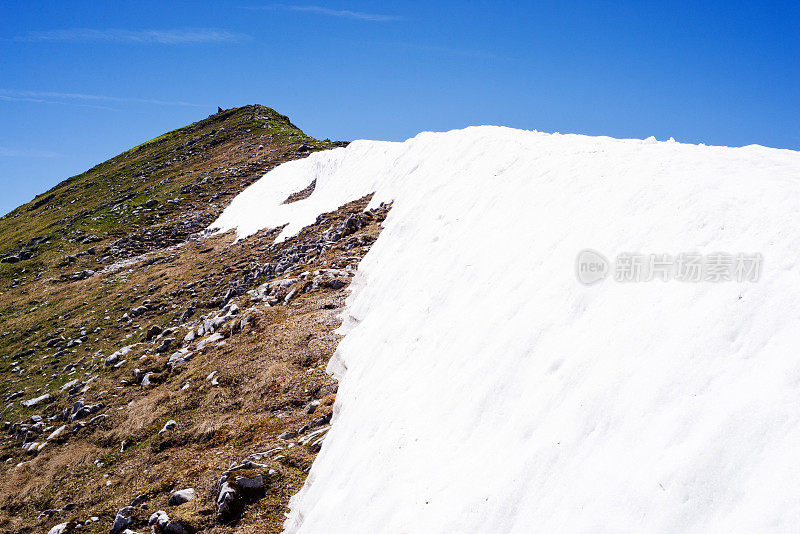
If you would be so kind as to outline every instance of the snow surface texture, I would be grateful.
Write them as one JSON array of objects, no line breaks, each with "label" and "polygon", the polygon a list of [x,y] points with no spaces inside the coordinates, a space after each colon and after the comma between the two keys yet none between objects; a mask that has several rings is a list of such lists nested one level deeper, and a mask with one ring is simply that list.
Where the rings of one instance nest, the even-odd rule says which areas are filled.
[{"label": "snow surface texture", "polygon": [[[373,204],[395,201],[380,238],[360,264],[341,329],[345,336],[328,368],[340,381],[333,426],[301,492],[292,499],[287,532],[495,533],[499,532],[791,532],[800,524],[800,266],[800,153],[756,146],[731,148],[531,132],[495,127],[476,127],[444,133],[423,133],[403,143],[360,141],[280,166],[238,196],[213,227],[238,230],[240,237],[287,223],[281,237],[295,234],[318,215],[374,191]],[[574,257],[587,247],[613,258],[618,253],[744,252],[764,255],[760,283],[604,282],[582,286],[575,277]],[[281,202],[316,179],[316,189],[308,199],[284,206]]]}]

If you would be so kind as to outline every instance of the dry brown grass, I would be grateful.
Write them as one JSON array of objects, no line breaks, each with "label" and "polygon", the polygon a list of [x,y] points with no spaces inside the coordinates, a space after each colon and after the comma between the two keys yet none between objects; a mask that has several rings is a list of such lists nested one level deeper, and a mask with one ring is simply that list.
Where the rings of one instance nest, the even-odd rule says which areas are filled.
[{"label": "dry brown grass", "polygon": [[22,503],[36,503],[40,506],[47,506],[52,489],[51,485],[62,478],[65,474],[82,472],[102,451],[93,445],[85,443],[72,443],[53,449],[49,455],[42,455],[19,467],[8,471],[0,480],[0,502],[4,508],[7,505],[18,506]]},{"label": "dry brown grass", "polygon": [[[216,482],[221,472],[251,454],[284,445],[276,436],[330,414],[337,386],[323,371],[338,342],[335,330],[346,290],[319,289],[295,298],[289,306],[262,307],[257,327],[243,332],[230,332],[225,345],[196,352],[193,359],[156,387],[120,386],[122,380],[131,380],[133,367],[162,369],[168,354],[155,354],[145,346],[129,354],[128,362],[118,371],[99,368],[91,372],[101,374],[86,398],[102,390],[109,391],[103,396],[109,420],[96,428],[83,430],[64,444],[46,448],[36,459],[16,469],[11,467],[23,458],[16,444],[3,445],[3,451],[11,458],[0,481],[0,532],[39,532],[61,521],[98,516],[102,521],[81,531],[107,532],[114,514],[138,495],[147,494],[150,510],[164,507],[170,491],[194,486],[203,497],[198,507],[213,503]],[[105,354],[141,338],[141,331],[153,323],[168,327],[190,299],[200,303],[214,296],[248,261],[263,261],[270,253],[271,233],[266,232],[234,245],[230,234],[191,244],[163,256],[164,261],[146,268],[131,269],[57,288],[52,292],[76,307],[69,320],[94,326],[92,308],[108,309],[107,334],[88,351],[81,346],[76,354],[93,362],[92,353],[102,347]],[[210,516],[202,516],[202,532],[279,532],[289,497],[301,487],[315,454],[302,446],[291,448],[293,459],[273,466],[281,475],[262,500],[249,506],[235,527],[216,525]],[[175,301],[181,305],[137,318],[131,325],[118,322],[119,317],[146,298],[155,303]],[[76,508],[42,520],[36,517],[46,508],[57,508],[74,501]],[[366,199],[341,209],[334,221],[363,208]],[[164,435],[157,434],[167,419],[177,420],[177,429]],[[70,404],[61,395],[48,409],[53,414]],[[322,401],[315,414],[309,415],[304,409],[313,398]],[[380,231],[377,221],[360,233],[375,235]],[[212,387],[206,377],[215,370],[220,386]],[[355,256],[359,251],[333,252],[329,256]],[[145,291],[152,282],[159,286],[152,292]],[[317,266],[297,266],[297,272]],[[194,318],[210,310],[199,308]],[[121,338],[134,334],[128,342]]]},{"label": "dry brown grass", "polygon": [[124,417],[120,417],[119,421],[105,436],[115,441],[131,440],[137,434],[146,429],[153,427],[167,412],[173,394],[167,390],[154,389],[150,392],[144,392],[138,397],[129,402],[126,406]]}]

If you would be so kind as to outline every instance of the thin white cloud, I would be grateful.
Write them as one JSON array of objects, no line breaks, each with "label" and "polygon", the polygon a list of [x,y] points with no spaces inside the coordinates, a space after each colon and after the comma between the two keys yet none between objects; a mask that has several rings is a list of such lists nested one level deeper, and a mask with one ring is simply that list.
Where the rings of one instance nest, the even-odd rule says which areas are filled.
[{"label": "thin white cloud", "polygon": [[35,158],[52,158],[63,157],[63,154],[55,152],[32,149],[14,149],[0,146],[0,157],[12,157]]},{"label": "thin white cloud", "polygon": [[163,44],[186,44],[235,42],[249,39],[249,36],[224,30],[212,29],[187,29],[151,30],[98,29],[59,29],[61,30],[36,31],[17,38],[18,41],[35,42],[117,42]]},{"label": "thin white cloud", "polygon": [[248,6],[244,9],[263,10],[280,10],[300,12],[359,20],[377,22],[386,22],[402,20],[402,17],[397,16],[362,12],[347,10],[339,10],[318,6],[309,6],[278,4],[263,6]]},{"label": "thin white cloud", "polygon": [[86,104],[78,104],[78,102],[105,102],[128,103],[137,103],[172,106],[204,107],[203,105],[180,101],[169,101],[154,99],[133,98],[77,93],[69,93],[46,91],[30,91],[8,90],[0,89],[0,100],[42,103],[53,104],[66,104],[83,105],[105,109],[113,109],[109,107]]},{"label": "thin white cloud", "polygon": [[0,94],[0,100],[6,101],[17,102],[26,102],[43,103],[56,104],[60,102],[54,102],[49,101],[39,98],[28,97],[18,96],[12,96],[5,94]]},{"label": "thin white cloud", "polygon": [[107,106],[73,102],[65,101],[48,100],[43,98],[37,98],[29,96],[11,96],[7,94],[0,94],[0,102],[4,101],[7,102],[26,102],[59,105],[64,105],[90,108],[97,109],[112,110],[116,111],[115,109]]}]

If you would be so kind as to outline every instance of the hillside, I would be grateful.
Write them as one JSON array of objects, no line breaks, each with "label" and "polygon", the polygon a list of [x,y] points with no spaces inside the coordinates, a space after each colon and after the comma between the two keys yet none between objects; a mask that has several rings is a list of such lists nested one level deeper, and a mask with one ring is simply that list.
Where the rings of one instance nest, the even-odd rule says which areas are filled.
[{"label": "hillside", "polygon": [[735,148],[535,132],[488,126],[439,133],[425,132],[402,143],[358,140],[348,144],[311,140],[271,109],[251,106],[221,113],[156,139],[65,182],[3,219],[5,263],[0,264],[0,385],[4,396],[0,532],[224,533],[413,532],[793,532],[799,522],[800,466],[800,378],[795,356],[800,321],[797,212],[800,205],[800,153],[755,146]]},{"label": "hillside", "polygon": [[[223,111],[144,143],[61,183],[0,219],[0,257],[6,261],[0,267],[2,279],[20,277],[20,282],[39,276],[40,272],[60,264],[72,270],[85,265],[91,267],[130,257],[150,249],[183,242],[187,236],[201,230],[218,215],[226,202],[269,169],[281,163],[338,144],[309,138],[284,116],[264,106],[248,106]],[[89,248],[95,257],[89,262],[83,261]],[[12,266],[17,257],[25,259],[27,263]]]},{"label": "hillside", "polygon": [[[260,105],[227,110],[149,141],[62,183],[0,219],[0,377],[3,430],[0,446],[4,472],[0,480],[0,532],[16,533],[57,531],[108,532],[116,521],[136,531],[146,531],[151,514],[163,508],[171,515],[171,531],[222,532],[280,532],[289,497],[299,489],[326,430],[337,385],[322,371],[336,344],[337,315],[354,267],[374,239],[385,208],[361,214],[368,199],[355,199],[322,217],[295,239],[275,245],[273,232],[265,231],[246,243],[232,244],[232,235],[198,236],[247,185],[278,164],[343,144],[311,139],[279,113]],[[263,488],[240,489],[222,513],[218,504],[219,480],[227,471],[233,488],[238,476],[262,477]],[[168,506],[171,493],[192,487],[198,498],[181,506]]]}]

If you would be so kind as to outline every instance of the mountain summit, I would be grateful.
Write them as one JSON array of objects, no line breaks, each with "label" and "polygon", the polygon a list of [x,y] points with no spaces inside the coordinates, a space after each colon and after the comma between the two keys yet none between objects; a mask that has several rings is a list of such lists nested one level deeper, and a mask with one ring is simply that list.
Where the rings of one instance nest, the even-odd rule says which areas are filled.
[{"label": "mountain summit", "polygon": [[85,249],[82,245],[92,243],[102,264],[134,255],[155,246],[180,243],[190,234],[201,230],[219,214],[223,205],[263,173],[284,161],[338,145],[327,141],[318,141],[307,136],[286,117],[267,107],[252,105],[222,111],[190,125],[172,131],[142,144],[61,183],[0,219],[0,255],[7,264],[25,259],[28,278],[39,269]]}]

